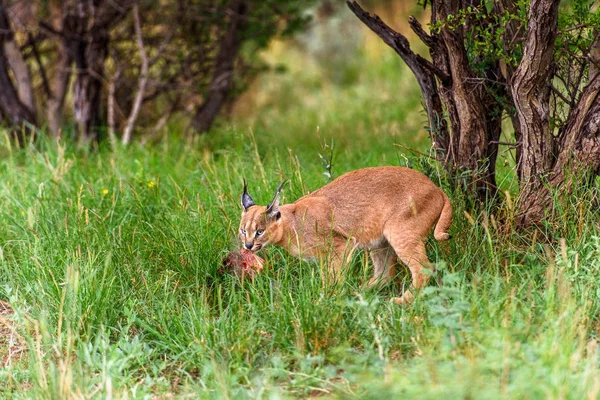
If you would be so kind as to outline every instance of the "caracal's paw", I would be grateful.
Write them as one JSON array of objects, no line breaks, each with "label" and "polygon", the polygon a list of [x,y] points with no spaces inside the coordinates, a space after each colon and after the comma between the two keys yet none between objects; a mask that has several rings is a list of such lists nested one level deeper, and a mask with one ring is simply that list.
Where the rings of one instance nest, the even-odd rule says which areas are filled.
[{"label": "caracal's paw", "polygon": [[397,304],[402,305],[404,306],[409,305],[414,301],[414,296],[410,291],[406,291],[401,297],[395,297],[391,299],[391,301]]},{"label": "caracal's paw", "polygon": [[374,275],[365,285],[368,289],[378,289],[384,286],[390,282],[392,278],[386,278],[379,276],[375,277]]}]

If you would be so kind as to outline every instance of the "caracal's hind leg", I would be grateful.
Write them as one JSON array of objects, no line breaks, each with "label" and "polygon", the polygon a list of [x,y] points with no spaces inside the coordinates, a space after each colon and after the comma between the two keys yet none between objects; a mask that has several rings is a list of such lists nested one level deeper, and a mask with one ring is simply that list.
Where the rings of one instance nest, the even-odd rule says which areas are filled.
[{"label": "caracal's hind leg", "polygon": [[395,270],[394,266],[397,260],[396,254],[390,245],[369,250],[369,254],[373,263],[374,269],[374,275],[368,282],[369,287],[381,286],[390,282],[395,274]]},{"label": "caracal's hind leg", "polygon": [[[431,265],[427,257],[423,239],[419,236],[415,237],[411,237],[403,233],[398,233],[391,231],[385,235],[388,241],[391,245],[399,258],[410,270],[412,277],[413,289],[418,290],[424,287],[427,283],[430,277],[429,273],[423,273],[423,269],[431,269]],[[395,298],[392,300],[398,304],[408,304],[412,302],[414,298],[413,294],[409,289],[403,293],[402,297]]]}]

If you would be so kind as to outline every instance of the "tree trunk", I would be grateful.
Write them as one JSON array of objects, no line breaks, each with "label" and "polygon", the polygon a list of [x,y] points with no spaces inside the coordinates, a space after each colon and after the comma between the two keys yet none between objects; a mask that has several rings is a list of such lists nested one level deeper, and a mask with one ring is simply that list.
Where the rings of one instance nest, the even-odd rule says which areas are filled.
[{"label": "tree trunk", "polygon": [[7,14],[2,18],[8,18],[8,30],[5,37],[4,46],[5,55],[9,66],[13,73],[19,98],[22,103],[29,109],[31,113],[35,115],[35,104],[31,76],[29,68],[25,61],[17,43],[16,43],[13,30],[10,24],[9,15],[15,17],[6,10],[2,12]]},{"label": "tree trunk", "polygon": [[10,67],[13,72],[17,86],[18,96],[21,102],[29,109],[32,114],[35,114],[35,105],[30,72],[28,67],[24,60],[22,55],[16,42],[12,38],[4,41],[4,49],[7,60]]},{"label": "tree trunk", "polygon": [[105,29],[92,28],[87,34],[89,38],[89,43],[83,40],[75,40],[71,49],[74,56],[77,72],[73,95],[74,116],[78,131],[79,139],[82,143],[88,143],[97,140],[99,135],[98,129],[101,125],[100,107],[104,73],[104,65],[108,52],[109,35]]},{"label": "tree trunk", "polygon": [[[519,226],[538,224],[551,207],[552,193],[572,194],[576,180],[569,175],[572,171],[576,177],[586,173],[600,174],[600,34],[596,33],[596,39],[589,53],[583,55],[578,75],[572,84],[564,83],[569,94],[565,97],[555,89],[568,112],[566,122],[557,129],[551,128],[551,111],[562,109],[560,104],[551,109],[550,95],[557,66],[554,58],[557,33],[559,0],[530,0],[527,26],[523,26],[518,18],[504,18],[507,14],[516,15],[521,5],[517,0],[497,0],[490,15],[486,10],[490,3],[479,0],[431,0],[431,33],[426,33],[412,16],[409,21],[411,28],[429,48],[432,62],[412,53],[407,39],[387,26],[376,16],[369,15],[355,1],[347,1],[348,5],[358,18],[399,54],[416,76],[424,96],[431,126],[438,126],[433,121],[443,108],[448,122],[447,140],[431,140],[445,145],[445,167],[453,176],[465,177],[470,187],[476,189],[480,199],[495,188],[495,168],[502,122],[502,114],[505,110],[513,122],[516,149],[517,173],[521,187],[519,202]],[[489,32],[498,32],[502,28],[507,65],[502,73],[500,65],[503,55],[491,57],[476,50],[468,53],[467,44],[487,43]],[[522,59],[516,68],[509,64],[519,52],[519,43],[524,43]],[[589,69],[587,85],[581,90],[586,65]],[[501,21],[502,26],[493,26]]]},{"label": "tree trunk", "polygon": [[[56,63],[53,76],[50,82],[50,91],[47,102],[47,118],[50,131],[53,137],[58,138],[60,134],[63,121],[63,107],[71,76],[71,66],[73,59],[68,49],[68,44],[64,37],[59,37],[57,41],[57,54]],[[71,17],[64,15],[62,2],[58,0],[54,0],[50,2],[51,22],[53,29],[58,32],[62,32],[64,28],[66,19]]]},{"label": "tree trunk", "polygon": [[[26,137],[34,132],[31,125],[35,125],[35,116],[32,110],[21,101],[9,73],[9,64],[5,52],[5,42],[12,40],[12,30],[10,26],[4,2],[0,1],[0,99],[0,110],[4,118],[7,118],[15,128],[13,133],[20,144],[24,143]],[[28,122],[30,125],[24,124]]]},{"label": "tree trunk", "polygon": [[[451,129],[452,151],[455,165],[461,170],[466,171],[471,175],[472,187],[480,199],[485,199],[489,189],[495,189],[494,172],[494,164],[488,158],[488,139],[496,137],[496,129],[489,133],[487,123],[489,119],[486,112],[486,101],[490,100],[479,82],[480,78],[471,69],[464,43],[464,32],[460,29],[452,29],[444,24],[441,32],[452,80],[452,85],[447,88],[444,104],[451,114]],[[432,7],[438,8],[435,14],[438,18],[445,19],[447,15],[457,15],[460,10],[461,2],[456,0],[441,2],[433,2]],[[495,152],[493,155],[495,163]]]},{"label": "tree trunk", "polygon": [[194,116],[192,122],[192,127],[196,132],[201,133],[208,131],[213,124],[214,120],[226,101],[233,84],[234,66],[239,50],[241,42],[240,33],[243,29],[245,25],[245,19],[248,12],[248,0],[232,0],[229,7],[230,18],[228,27],[220,41],[220,47],[216,60],[212,80],[209,87],[208,92],[201,106]]},{"label": "tree trunk", "polygon": [[50,95],[47,102],[47,118],[50,131],[53,137],[59,138],[63,121],[63,114],[64,102],[69,84],[71,73],[70,68],[72,60],[64,42],[58,41],[57,60],[53,77],[50,84]]},{"label": "tree trunk", "polygon": [[520,166],[521,170],[520,223],[526,225],[540,221],[549,201],[549,192],[543,185],[553,165],[554,149],[554,138],[550,128],[550,84],[553,74],[552,65],[558,18],[558,0],[532,0],[530,4],[528,30],[522,59],[511,80],[511,90],[521,132],[521,150]]},{"label": "tree trunk", "polygon": [[[406,38],[386,25],[378,16],[367,13],[354,0],[346,2],[357,17],[400,55],[418,80],[425,102],[430,126],[436,128],[431,131],[432,141],[437,148],[437,157],[454,176],[464,178],[469,189],[475,192],[478,199],[483,200],[496,195],[495,176],[495,165],[498,147],[497,143],[501,132],[501,117],[503,105],[498,102],[497,92],[503,92],[503,88],[482,84],[485,77],[493,76],[496,81],[499,74],[499,67],[497,63],[480,72],[481,76],[471,69],[464,42],[464,32],[460,29],[455,29],[442,24],[441,33],[426,33],[414,16],[408,20],[412,29],[429,48],[433,63],[412,52]],[[432,1],[432,24],[446,20],[448,15],[457,14],[460,10],[462,4],[459,0]],[[446,113],[451,128],[444,117]]]},{"label": "tree trunk", "polygon": [[106,125],[101,117],[102,91],[104,80],[104,65],[107,57],[110,37],[109,31],[111,27],[120,22],[129,11],[135,2],[134,0],[127,0],[117,3],[106,0],[97,0],[91,1],[77,0],[74,10],[70,10],[74,17],[68,18],[65,22],[66,37],[68,41],[67,48],[73,58],[77,71],[74,87],[73,98],[74,115],[80,143],[85,144],[99,140],[99,127]]}]

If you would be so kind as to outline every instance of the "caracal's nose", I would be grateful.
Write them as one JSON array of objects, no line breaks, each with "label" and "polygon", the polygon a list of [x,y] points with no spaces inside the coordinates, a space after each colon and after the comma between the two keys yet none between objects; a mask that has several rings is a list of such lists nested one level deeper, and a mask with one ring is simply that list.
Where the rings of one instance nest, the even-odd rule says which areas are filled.
[{"label": "caracal's nose", "polygon": [[245,243],[245,245],[246,249],[251,250],[253,246],[253,243]]}]

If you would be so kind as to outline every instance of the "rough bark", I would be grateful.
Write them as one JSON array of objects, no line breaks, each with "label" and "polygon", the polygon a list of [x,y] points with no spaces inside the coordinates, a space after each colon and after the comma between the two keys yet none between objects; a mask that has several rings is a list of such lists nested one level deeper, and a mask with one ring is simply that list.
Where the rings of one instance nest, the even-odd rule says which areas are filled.
[{"label": "rough bark", "polygon": [[[445,46],[452,78],[452,87],[448,93],[450,98],[447,104],[451,104],[455,108],[456,120],[451,122],[453,143],[452,149],[456,165],[463,169],[471,170],[477,181],[476,187],[480,195],[484,194],[486,189],[486,183],[495,186],[495,182],[490,182],[491,174],[480,170],[486,167],[481,164],[487,162],[488,135],[486,121],[485,103],[483,102],[481,90],[476,83],[478,79],[469,66],[469,61],[464,44],[464,38],[462,30],[454,29],[444,26],[440,32]],[[442,2],[440,17],[444,18],[448,15],[456,15],[460,9],[460,1],[454,0]]]},{"label": "rough bark", "polygon": [[240,34],[244,27],[245,23],[245,19],[248,12],[248,0],[232,0],[229,7],[229,26],[220,41],[219,51],[217,55],[212,78],[207,94],[201,106],[194,116],[192,122],[192,127],[195,132],[202,133],[208,131],[212,125],[219,112],[225,103],[232,88],[234,73],[234,65],[237,58],[241,42]]},{"label": "rough bark", "polygon": [[554,138],[550,128],[550,84],[553,74],[553,62],[554,45],[557,33],[558,11],[558,0],[532,0],[530,4],[527,36],[523,52],[523,57],[512,78],[511,90],[521,131],[521,184],[520,207],[521,213],[520,222],[526,225],[542,219],[548,195],[543,183],[553,166],[554,150]]},{"label": "rough bark", "polygon": [[534,186],[540,181],[541,176],[549,171],[552,165],[552,146],[553,140],[549,124],[550,113],[549,109],[550,81],[552,77],[552,62],[554,46],[557,30],[558,0],[532,0],[529,15],[529,27],[523,57],[514,75],[511,83],[513,97],[522,132],[523,146],[523,178]]}]

